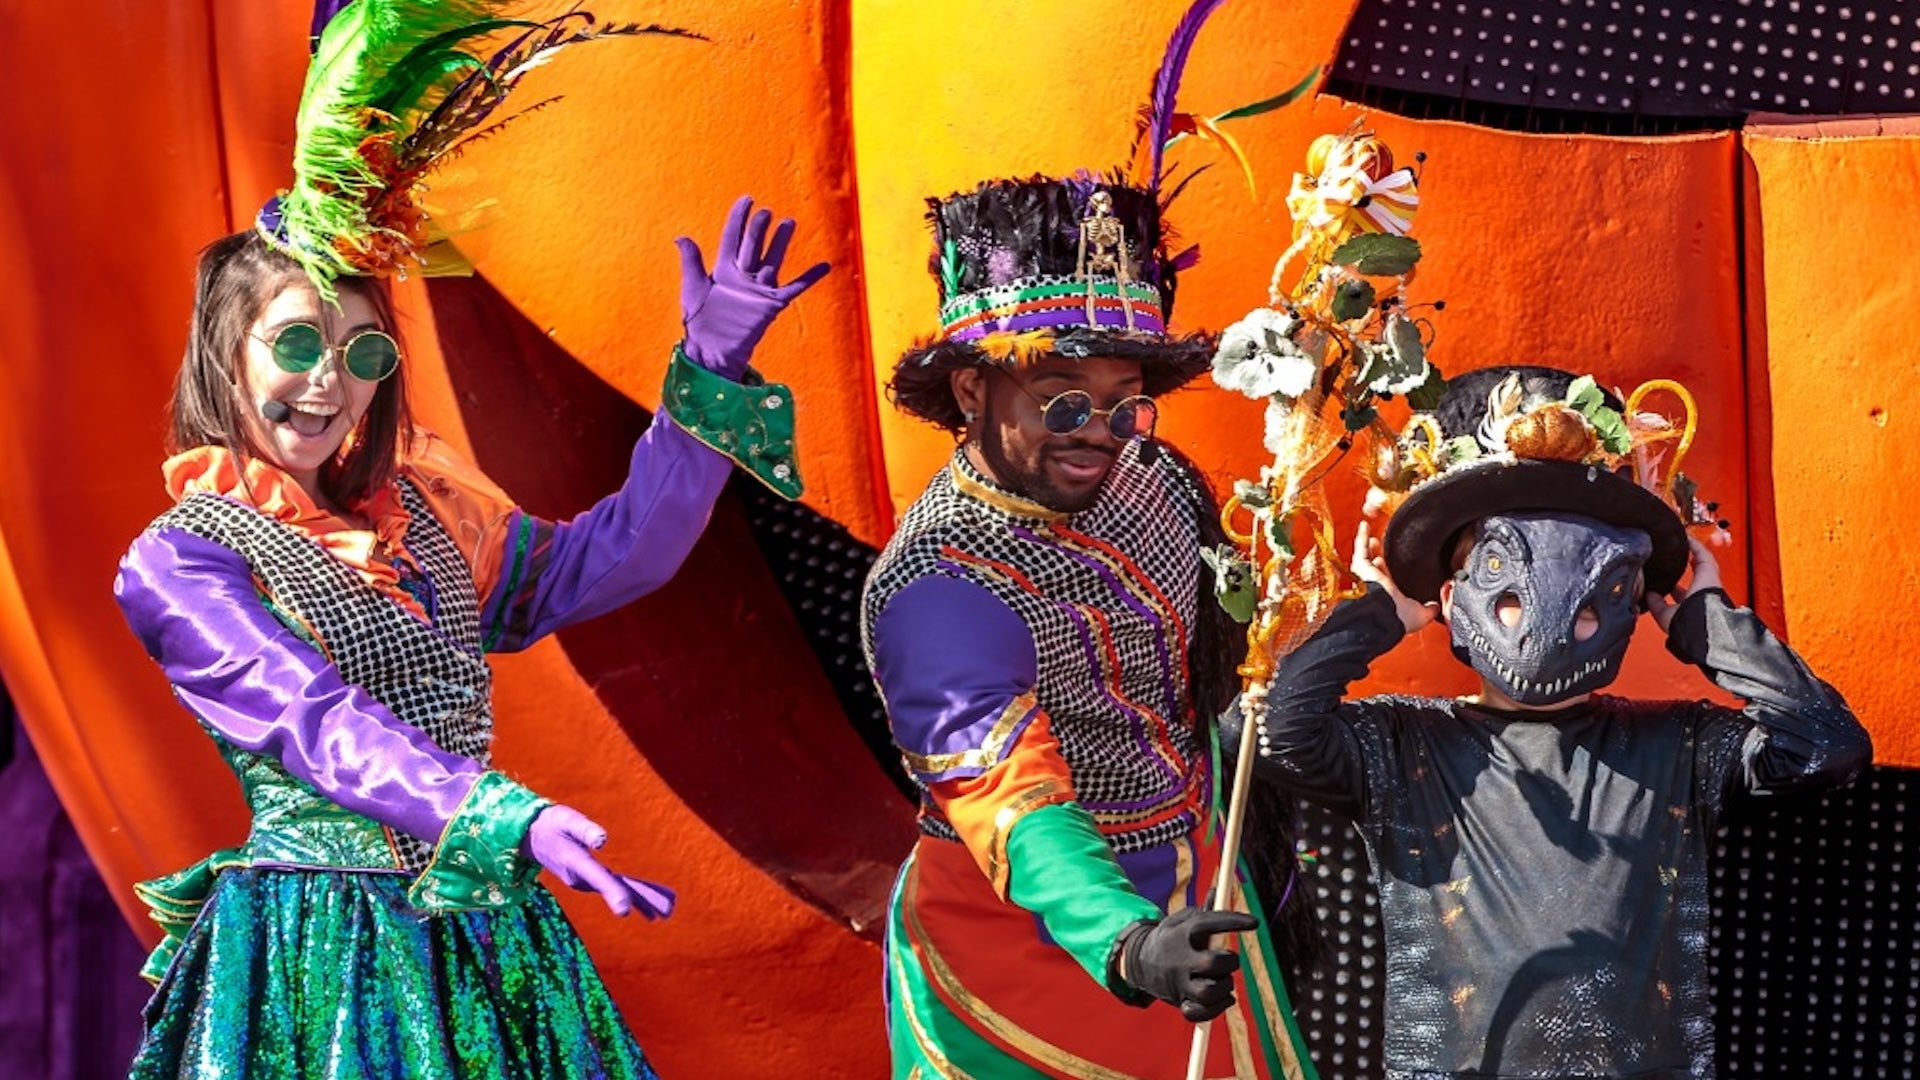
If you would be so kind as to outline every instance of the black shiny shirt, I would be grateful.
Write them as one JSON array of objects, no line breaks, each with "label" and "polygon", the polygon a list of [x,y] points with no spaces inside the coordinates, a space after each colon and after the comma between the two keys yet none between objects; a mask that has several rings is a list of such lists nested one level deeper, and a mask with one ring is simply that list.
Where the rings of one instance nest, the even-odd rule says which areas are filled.
[{"label": "black shiny shirt", "polygon": [[1340,607],[1318,633],[1284,660],[1273,687],[1256,774],[1354,820],[1368,846],[1381,900],[1387,955],[1384,1054],[1389,1078],[1624,1078],[1706,1080],[1714,1076],[1712,1018],[1708,984],[1708,855],[1717,818],[1730,796],[1844,784],[1870,763],[1870,741],[1843,701],[1748,611],[1714,589],[1689,597],[1674,614],[1668,648],[1747,704],[1739,710],[1707,702],[1634,702],[1600,695],[1556,711],[1500,711],[1459,701],[1389,696],[1342,703],[1345,688],[1404,634],[1390,598],[1377,589]]}]

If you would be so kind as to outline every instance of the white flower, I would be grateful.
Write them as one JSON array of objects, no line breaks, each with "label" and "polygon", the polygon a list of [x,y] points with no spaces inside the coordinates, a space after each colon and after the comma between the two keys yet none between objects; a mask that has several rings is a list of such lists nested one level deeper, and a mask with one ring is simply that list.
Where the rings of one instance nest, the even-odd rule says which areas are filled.
[{"label": "white flower", "polygon": [[1295,398],[1311,386],[1319,367],[1317,360],[1294,341],[1291,335],[1300,327],[1301,321],[1285,311],[1262,307],[1223,331],[1212,369],[1215,384],[1255,399],[1278,397]]}]

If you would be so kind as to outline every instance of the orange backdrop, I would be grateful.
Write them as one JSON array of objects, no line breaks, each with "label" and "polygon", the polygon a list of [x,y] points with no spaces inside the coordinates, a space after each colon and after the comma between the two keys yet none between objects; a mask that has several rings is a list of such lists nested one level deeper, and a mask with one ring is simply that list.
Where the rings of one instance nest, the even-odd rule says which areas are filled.
[{"label": "orange backdrop", "polygon": [[[921,200],[989,176],[1117,165],[1167,33],[1186,4],[1172,0],[989,0],[955,8],[890,0],[651,4],[606,0],[603,15],[691,26],[710,40],[614,42],[574,51],[528,81],[527,96],[563,93],[567,101],[475,148],[435,196],[494,200],[470,246],[487,284],[403,288],[413,390],[428,423],[470,449],[527,504],[560,513],[583,506],[592,463],[623,463],[636,406],[652,406],[676,326],[676,234],[711,242],[727,203],[745,190],[803,223],[795,262],[829,258],[837,269],[768,336],[759,366],[796,387],[809,506],[877,544],[950,446],[884,405],[887,366],[935,321]],[[1398,154],[1426,151],[1418,297],[1445,300],[1435,357],[1448,371],[1515,360],[1558,362],[1627,386],[1664,374],[1690,385],[1707,413],[1691,471],[1734,524],[1727,576],[1858,706],[1887,764],[1920,765],[1920,736],[1903,706],[1905,660],[1920,636],[1874,601],[1910,592],[1920,574],[1900,521],[1915,457],[1898,449],[1920,406],[1920,371],[1902,357],[1914,289],[1895,237],[1912,234],[1920,149],[1908,136],[1803,139],[1788,131],[1648,139],[1523,135],[1373,114]],[[186,320],[192,255],[283,184],[309,8],[304,2],[129,4],[10,5],[0,58],[17,91],[0,108],[0,492],[0,670],[90,851],[132,914],[129,882],[182,866],[245,828],[235,786],[123,627],[107,587],[125,543],[164,504],[157,477],[163,411]],[[660,927],[621,923],[570,897],[570,910],[650,1052],[671,1076],[878,1076],[885,1062],[871,921],[907,835],[908,810],[852,736],[739,515],[726,505],[681,582],[629,611],[498,663],[501,764],[609,825],[618,859],[683,889],[684,913]],[[1225,163],[1198,179],[1174,208],[1173,222],[1205,255],[1184,281],[1176,324],[1219,328],[1259,302],[1287,228],[1283,194],[1308,140],[1362,114],[1323,96],[1234,126],[1261,183],[1256,197]],[[1210,114],[1275,93],[1329,62],[1353,3],[1228,2],[1195,47],[1184,105]],[[1223,481],[1257,466],[1259,410],[1247,400],[1202,387],[1169,401],[1165,429]],[[1465,685],[1437,630],[1384,662],[1369,684],[1448,693]],[[1693,697],[1710,689],[1643,634],[1622,690]],[[89,26],[85,59],[52,43]],[[1351,516],[1360,488],[1345,478],[1337,505]],[[1175,160],[1212,160],[1189,144]]]}]

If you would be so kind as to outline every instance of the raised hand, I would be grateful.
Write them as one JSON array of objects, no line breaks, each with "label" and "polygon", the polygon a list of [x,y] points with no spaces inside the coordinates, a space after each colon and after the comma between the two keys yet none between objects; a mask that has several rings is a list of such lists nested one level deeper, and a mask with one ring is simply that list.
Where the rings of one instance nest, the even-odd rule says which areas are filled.
[{"label": "raised hand", "polygon": [[1350,570],[1361,581],[1381,586],[1393,600],[1397,612],[1407,633],[1411,635],[1436,620],[1439,614],[1439,604],[1432,602],[1421,602],[1404,595],[1392,580],[1382,553],[1380,539],[1371,535],[1371,523],[1364,519],[1358,524]]},{"label": "raised hand", "polygon": [[1676,609],[1687,597],[1699,591],[1722,588],[1722,580],[1717,561],[1708,545],[1695,537],[1688,535],[1691,573],[1685,587],[1677,585],[1667,597],[1648,591],[1644,596],[1645,606],[1663,632],[1669,628]]},{"label": "raised hand", "polygon": [[523,843],[526,854],[574,890],[597,892],[616,916],[624,916],[636,909],[650,920],[671,914],[675,899],[671,889],[614,873],[602,865],[591,852],[603,846],[608,838],[605,830],[576,810],[562,805],[551,805],[536,816]]},{"label": "raised hand", "polygon": [[1232,951],[1211,948],[1212,936],[1257,930],[1258,920],[1246,913],[1185,908],[1157,923],[1136,923],[1123,943],[1125,981],[1138,989],[1179,1008],[1186,1019],[1195,1022],[1212,1019],[1234,1004],[1232,974],[1240,968],[1239,956]]},{"label": "raised hand", "polygon": [[765,209],[754,210],[752,196],[743,196],[730,208],[710,274],[697,244],[687,236],[675,240],[681,255],[681,299],[685,329],[685,351],[690,359],[708,369],[732,379],[740,378],[766,329],[787,304],[826,275],[831,267],[822,261],[782,285],[777,278],[796,226],[792,219],[784,219],[767,235],[773,214]]}]

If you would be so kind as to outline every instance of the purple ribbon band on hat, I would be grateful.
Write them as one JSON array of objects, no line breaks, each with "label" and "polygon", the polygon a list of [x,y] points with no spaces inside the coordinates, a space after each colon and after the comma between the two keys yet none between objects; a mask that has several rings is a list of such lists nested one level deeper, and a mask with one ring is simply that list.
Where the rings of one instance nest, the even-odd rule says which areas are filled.
[{"label": "purple ribbon band on hat", "polygon": [[[1118,307],[1096,306],[1093,322],[1089,323],[1084,304],[1072,307],[1049,310],[1032,311],[979,322],[951,333],[948,339],[956,341],[976,340],[992,333],[1016,333],[1035,330],[1085,328],[1128,330],[1127,313]],[[1164,335],[1165,327],[1157,308],[1136,302],[1133,306],[1133,330]]]}]

